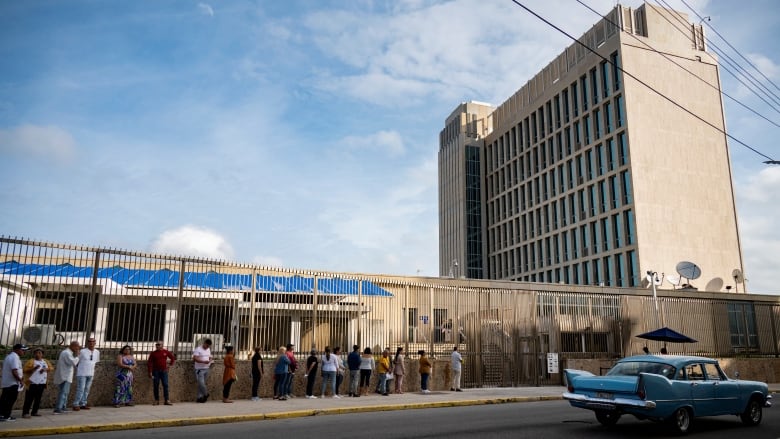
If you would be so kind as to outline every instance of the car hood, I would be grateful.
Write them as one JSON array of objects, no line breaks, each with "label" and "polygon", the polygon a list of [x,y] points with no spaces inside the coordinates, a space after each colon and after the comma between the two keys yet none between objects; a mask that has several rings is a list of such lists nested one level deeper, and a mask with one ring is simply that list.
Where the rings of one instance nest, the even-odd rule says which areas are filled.
[{"label": "car hood", "polygon": [[637,387],[638,377],[632,376],[579,376],[577,377],[572,377],[570,383],[576,391],[580,390],[593,391],[606,391],[616,393],[632,393],[636,391]]}]

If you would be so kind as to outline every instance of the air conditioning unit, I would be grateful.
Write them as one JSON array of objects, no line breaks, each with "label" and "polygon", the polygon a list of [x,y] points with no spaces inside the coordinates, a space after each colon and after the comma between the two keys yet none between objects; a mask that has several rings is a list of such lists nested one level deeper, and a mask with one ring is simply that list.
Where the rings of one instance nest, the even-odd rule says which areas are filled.
[{"label": "air conditioning unit", "polygon": [[31,325],[24,327],[22,333],[22,341],[24,344],[37,345],[49,345],[54,344],[55,340],[56,329],[56,325]]},{"label": "air conditioning unit", "polygon": [[193,349],[198,346],[202,345],[204,339],[210,339],[212,343],[210,348],[213,356],[222,352],[224,344],[224,336],[221,334],[193,334]]}]

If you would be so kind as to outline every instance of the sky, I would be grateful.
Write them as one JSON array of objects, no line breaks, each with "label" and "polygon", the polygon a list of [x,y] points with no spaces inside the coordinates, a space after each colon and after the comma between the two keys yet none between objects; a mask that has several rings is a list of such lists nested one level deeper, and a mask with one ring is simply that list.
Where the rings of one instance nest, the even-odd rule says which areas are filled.
[{"label": "sky", "polygon": [[[438,135],[446,118],[460,102],[474,100],[499,105],[572,43],[509,0],[425,0],[151,1],[117,2],[62,0],[0,1],[0,236],[213,258],[264,265],[363,273],[438,276],[438,215],[437,170]],[[779,294],[780,228],[774,226],[780,211],[780,167],[762,164],[766,159],[733,142],[730,146],[747,282],[750,292]],[[707,22],[775,83],[780,83],[780,4],[772,0],[686,0]],[[723,71],[723,89],[773,122],[767,122],[727,99],[725,103],[728,133],[774,159],[780,159],[777,142],[778,104],[768,105]],[[523,0],[527,6],[578,38],[601,18],[573,0]],[[615,6],[614,0],[582,0],[604,15]],[[694,16],[680,0],[666,1]],[[729,47],[708,30],[718,47]]]}]

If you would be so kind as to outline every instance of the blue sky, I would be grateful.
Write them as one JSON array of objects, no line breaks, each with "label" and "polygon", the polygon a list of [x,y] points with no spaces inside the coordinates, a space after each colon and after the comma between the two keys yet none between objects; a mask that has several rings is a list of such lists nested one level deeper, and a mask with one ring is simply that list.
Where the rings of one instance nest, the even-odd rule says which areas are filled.
[{"label": "blue sky", "polygon": [[[438,134],[446,118],[460,101],[475,100],[500,104],[571,43],[508,0],[476,1],[139,1],[32,1],[0,3],[0,235],[208,257],[281,266],[356,272],[434,276],[438,274],[437,164]],[[780,210],[780,167],[767,167],[757,155],[732,142],[732,157],[748,284],[751,291],[780,293],[777,275],[780,233],[774,225]],[[779,4],[773,1],[686,1],[776,83],[780,83]],[[729,133],[778,160],[775,127],[726,100]],[[527,0],[526,4],[578,38],[599,18],[573,0]],[[780,115],[723,73],[724,89],[777,123]],[[585,1],[603,14],[614,6],[613,0]],[[679,0],[669,2],[686,10]]]}]

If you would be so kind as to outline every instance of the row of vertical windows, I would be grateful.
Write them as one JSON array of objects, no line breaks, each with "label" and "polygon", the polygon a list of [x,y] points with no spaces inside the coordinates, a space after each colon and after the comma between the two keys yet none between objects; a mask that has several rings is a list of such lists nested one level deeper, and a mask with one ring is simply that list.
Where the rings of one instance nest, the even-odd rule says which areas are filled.
[{"label": "row of vertical windows", "polygon": [[[592,193],[591,202],[586,209],[583,203],[581,210],[571,209],[572,222],[577,221],[578,212],[590,211],[592,215],[630,203],[632,199],[630,175],[626,170],[620,171],[628,162],[628,148],[624,131],[608,139],[567,160],[542,172],[522,183],[515,181],[513,172],[500,172],[494,175],[511,189],[488,202],[489,224],[494,224],[507,218],[517,215],[546,203],[553,198],[560,197],[563,201],[568,193],[570,198],[577,192],[586,191],[585,185],[589,185],[587,190],[594,191],[593,186],[598,186],[598,193]],[[524,161],[522,156],[517,162],[520,167]],[[561,223],[566,226],[566,218]],[[511,184],[505,182],[508,177]]]},{"label": "row of vertical windows", "polygon": [[480,191],[480,152],[478,147],[472,146],[465,147],[466,161],[466,256],[467,260],[466,262],[465,273],[468,278],[476,279],[480,279],[484,277],[483,269],[482,244],[481,204]]},{"label": "row of vertical windows", "polygon": [[[522,276],[516,276],[517,273],[509,273],[503,278],[510,277],[520,281],[575,284],[620,287],[637,287],[641,283],[637,258],[635,249],[629,251],[606,255],[602,257],[584,260],[575,263],[554,267],[534,273],[526,274]],[[507,267],[514,267],[514,260],[515,256],[510,254],[505,259]],[[530,250],[521,252],[523,256],[533,256],[539,250],[531,248]],[[500,273],[492,273],[496,276]]]},{"label": "row of vertical windows", "polygon": [[[518,153],[539,142],[552,133],[571,122],[571,114],[575,118],[580,117],[580,108],[584,115],[590,106],[597,108],[602,100],[607,100],[614,93],[621,89],[621,74],[618,67],[620,62],[617,52],[611,54],[611,63],[603,62],[599,68],[595,67],[557,95],[534,111],[516,126],[511,129],[511,136],[507,133],[499,139],[501,145],[487,145],[488,173],[493,172],[495,168],[503,165],[508,157],[515,157]],[[611,128],[613,118],[618,122],[617,127],[621,127],[624,122],[622,96],[613,116],[611,108],[604,112]],[[609,132],[605,120],[600,115],[593,117],[597,126],[584,128],[592,132]]]},{"label": "row of vertical windows", "polygon": [[[528,230],[534,227],[534,223],[543,221],[539,211],[524,216],[489,231],[489,239],[494,246],[506,249],[491,253],[491,259],[518,251],[526,256],[516,259],[521,272],[528,272],[558,264],[617,250],[636,244],[636,227],[633,209],[626,209],[590,221],[577,224],[548,236],[537,239],[531,239]],[[507,245],[515,238],[522,238],[517,245]]]},{"label": "row of vertical windows", "polygon": [[[599,172],[605,172],[603,164],[609,164],[608,170],[612,170],[619,163],[615,160],[616,152],[620,154],[619,165],[626,164],[628,155],[624,126],[624,103],[622,95],[618,95],[571,124],[556,132],[534,146],[524,149],[518,149],[517,135],[523,130],[514,127],[487,147],[486,153],[502,165],[487,176],[487,194],[489,198],[537,174],[547,168],[567,160],[592,143],[598,144]],[[609,148],[615,148],[614,141],[618,141],[618,149],[614,151],[610,150],[605,157],[602,154],[603,143]]]}]

